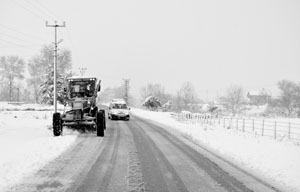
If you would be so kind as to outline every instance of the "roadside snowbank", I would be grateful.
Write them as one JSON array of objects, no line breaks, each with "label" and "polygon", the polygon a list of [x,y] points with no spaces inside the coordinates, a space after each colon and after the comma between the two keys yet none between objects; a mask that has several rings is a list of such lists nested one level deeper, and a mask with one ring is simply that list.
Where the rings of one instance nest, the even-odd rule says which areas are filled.
[{"label": "roadside snowbank", "polygon": [[[37,104],[32,104],[13,102],[0,102],[0,111],[53,111],[54,107],[53,106]],[[58,104],[57,107],[58,110],[63,110],[64,108],[64,106],[60,104]]]},{"label": "roadside snowbank", "polygon": [[[44,165],[58,156],[68,148],[70,147],[77,137],[77,133],[68,130],[64,130],[64,137],[53,137],[51,126],[52,122],[52,111],[10,111],[4,110],[0,112],[0,191],[5,191],[6,188],[16,184],[23,179],[32,174],[44,166]],[[0,109],[10,109],[15,106],[5,106],[0,104]],[[34,108],[37,106],[28,105],[29,108]]]},{"label": "roadside snowbank", "polygon": [[300,191],[300,181],[299,183],[300,175],[300,147],[288,142],[280,142],[269,138],[252,135],[246,135],[242,133],[231,130],[224,129],[223,127],[203,125],[190,125],[181,123],[172,118],[172,113],[147,111],[139,109],[132,109],[132,114],[164,124],[180,131],[188,135],[195,140],[231,162],[256,175],[260,175],[262,177],[267,179],[273,183],[279,183],[280,186],[283,186],[285,191]]}]

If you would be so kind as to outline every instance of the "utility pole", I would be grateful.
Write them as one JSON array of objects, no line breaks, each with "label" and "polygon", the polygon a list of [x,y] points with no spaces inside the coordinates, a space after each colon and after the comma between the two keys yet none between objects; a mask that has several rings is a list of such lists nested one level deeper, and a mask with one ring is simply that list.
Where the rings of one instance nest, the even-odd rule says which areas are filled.
[{"label": "utility pole", "polygon": [[65,22],[63,22],[63,25],[58,25],[56,20],[54,25],[48,25],[48,21],[46,21],[46,27],[54,27],[55,31],[54,49],[54,102],[53,100],[54,104],[54,113],[58,112],[57,111],[57,43],[58,45],[57,40],[57,27],[65,27]]},{"label": "utility pole", "polygon": [[84,75],[87,69],[88,68],[84,68],[82,67],[78,69],[80,70],[79,71],[82,77]]},{"label": "utility pole", "polygon": [[130,79],[123,79],[124,81],[124,89],[125,87],[124,99],[128,105],[128,99],[129,93],[128,95],[129,91],[129,83]]}]

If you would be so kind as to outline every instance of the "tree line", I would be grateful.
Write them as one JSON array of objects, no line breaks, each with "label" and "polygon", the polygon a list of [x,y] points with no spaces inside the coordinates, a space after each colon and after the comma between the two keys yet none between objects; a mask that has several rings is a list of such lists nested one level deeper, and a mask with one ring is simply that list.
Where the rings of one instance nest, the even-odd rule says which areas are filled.
[{"label": "tree line", "polygon": [[[196,90],[191,82],[185,82],[182,86],[176,93],[176,95],[173,95],[166,92],[164,87],[160,84],[149,84],[145,86],[140,89],[140,97],[136,96],[138,95],[133,96],[129,91],[129,101],[128,101],[130,105],[139,107],[143,106],[151,110],[155,110],[159,108],[163,108],[167,110],[177,111],[188,110],[195,111],[197,107],[195,106],[201,101],[196,93]],[[123,98],[125,89],[124,85],[122,85],[112,88],[107,88],[100,93],[100,95],[102,102],[109,102],[113,98]]]},{"label": "tree line", "polygon": [[[297,83],[289,80],[282,80],[277,82],[277,87],[279,90],[279,95],[276,97],[272,97],[266,102],[267,108],[263,115],[269,115],[269,114],[285,116],[296,116],[300,117],[300,82]],[[225,96],[220,98],[220,103],[222,103],[227,110],[233,115],[239,114],[245,109],[245,105],[248,104],[245,98],[244,89],[240,86],[235,85],[228,88]]]},{"label": "tree line", "polygon": [[[155,110],[161,108],[164,110],[179,112],[184,110],[192,112],[201,112],[201,106],[206,103],[198,97],[200,96],[197,94],[193,85],[191,82],[184,82],[181,87],[174,95],[167,93],[162,85],[158,84],[149,84],[145,86],[141,89],[142,105],[151,110]],[[292,81],[286,80],[278,81],[277,86],[280,92],[278,97],[271,97],[265,104],[267,108],[264,115],[273,114],[281,115],[286,116],[290,116],[295,115],[299,117],[300,115],[300,82],[297,83]],[[214,103],[209,103],[207,111],[211,112],[223,110],[223,113],[229,114],[234,116],[241,113],[246,110],[249,103],[246,97],[246,93],[242,86],[238,85],[230,85],[226,90],[225,94],[221,97],[217,99],[218,106]]]},{"label": "tree line", "polygon": [[[18,56],[0,56],[0,101],[18,101],[36,103],[53,104],[53,49],[52,45],[46,45],[34,56],[27,61]],[[155,110],[159,108],[164,110],[180,112],[184,110],[192,112],[199,112],[201,104],[205,103],[200,98],[191,82],[186,82],[173,94],[167,93],[161,84],[149,84],[141,88],[140,93],[140,99],[137,99],[137,96],[128,95],[130,104],[138,106],[143,106],[151,110]],[[283,114],[289,116],[296,114],[300,115],[300,82],[295,82],[287,80],[281,80],[276,84],[281,94],[276,98],[271,98],[268,102],[268,110],[265,112]],[[220,108],[220,104],[229,114],[234,115],[241,113],[245,108],[248,103],[245,97],[245,91],[242,86],[235,85],[228,87],[225,94],[218,99],[219,106],[214,106],[214,104],[210,104],[209,111],[212,112]],[[58,54],[58,81],[57,85],[58,93],[58,100],[62,103],[65,96],[63,89],[66,77],[72,76],[72,59],[70,50],[66,49],[61,49]],[[123,85],[113,88],[108,88],[101,93],[101,102],[108,102],[112,98],[124,98],[125,87]]]},{"label": "tree line", "polygon": [[[0,56],[0,78],[1,82],[0,87],[0,101],[21,102],[41,103],[48,104],[53,104],[53,76],[54,72],[53,51],[53,45],[44,45],[41,49],[36,55],[31,58],[26,62],[23,58],[15,55],[5,56]],[[61,49],[58,53],[57,61],[58,73],[57,77],[58,81],[57,85],[58,93],[58,100],[62,101],[64,96],[63,87],[65,77],[72,75],[71,68],[72,70],[72,61],[71,54],[70,50],[66,49]]]}]

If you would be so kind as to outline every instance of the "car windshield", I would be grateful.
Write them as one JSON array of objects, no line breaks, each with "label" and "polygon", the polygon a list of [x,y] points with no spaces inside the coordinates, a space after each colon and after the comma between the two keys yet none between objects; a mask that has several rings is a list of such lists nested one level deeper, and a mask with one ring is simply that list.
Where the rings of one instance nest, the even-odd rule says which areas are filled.
[{"label": "car windshield", "polygon": [[70,84],[70,94],[71,98],[78,97],[92,97],[94,93],[95,89],[95,82],[93,81],[71,81]]},{"label": "car windshield", "polygon": [[115,109],[127,109],[127,105],[126,104],[122,104],[116,103],[112,105],[112,108]]}]

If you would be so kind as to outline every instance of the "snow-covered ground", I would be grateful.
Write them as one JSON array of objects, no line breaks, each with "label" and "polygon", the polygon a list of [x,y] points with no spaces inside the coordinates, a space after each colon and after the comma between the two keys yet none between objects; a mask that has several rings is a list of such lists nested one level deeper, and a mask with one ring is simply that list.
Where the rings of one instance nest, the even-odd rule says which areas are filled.
[{"label": "snow-covered ground", "polygon": [[[54,159],[72,145],[72,144],[76,139],[78,134],[69,130],[65,130],[70,133],[65,132],[63,137],[53,137],[51,126],[52,122],[52,111],[48,111],[52,107],[36,105],[13,105],[1,102],[0,105],[0,191],[4,191],[8,187],[18,183],[22,179],[38,170],[48,162]],[[32,109],[38,110],[40,111],[32,111]]]},{"label": "snow-covered ground", "polygon": [[[34,104],[30,104],[14,102],[0,102],[0,111],[53,111],[53,106],[46,105]],[[65,106],[58,104],[57,108],[59,109],[57,110],[63,110]]]},{"label": "snow-covered ground", "polygon": [[206,124],[199,125],[185,124],[177,121],[172,117],[172,113],[147,111],[139,109],[131,109],[132,114],[148,119],[167,125],[188,135],[194,140],[205,146],[219,155],[248,171],[252,173],[268,180],[273,183],[275,183],[284,188],[284,191],[300,191],[300,146],[296,145],[288,141],[281,142],[267,137],[262,137],[254,135],[245,134],[232,130],[225,129],[221,126],[216,125],[214,126],[204,125]]},{"label": "snow-covered ground", "polygon": [[[162,112],[153,112],[137,109],[132,109],[131,112],[136,115],[156,121],[167,125],[184,133],[228,160],[250,172],[268,179],[274,183],[279,183],[284,186],[286,191],[300,191],[300,147],[286,140],[280,142],[271,138],[244,134],[243,133],[225,129],[221,126],[195,125],[182,123],[175,120],[170,113]],[[73,144],[78,136],[78,132],[73,132],[69,130],[64,130],[64,137],[54,137],[51,128],[52,120],[52,107],[26,104],[16,105],[0,102],[0,191],[5,191],[5,188],[16,184],[23,179],[40,169],[48,162],[57,157]]]}]

